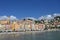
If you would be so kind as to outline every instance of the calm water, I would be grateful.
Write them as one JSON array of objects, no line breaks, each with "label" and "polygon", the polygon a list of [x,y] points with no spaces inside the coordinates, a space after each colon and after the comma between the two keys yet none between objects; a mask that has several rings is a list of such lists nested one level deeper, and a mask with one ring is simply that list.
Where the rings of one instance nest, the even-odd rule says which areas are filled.
[{"label": "calm water", "polygon": [[53,32],[41,32],[43,33],[40,32],[36,33],[38,32],[34,33],[36,32],[29,33],[25,32],[27,33],[23,33],[13,34],[0,34],[0,40],[60,40],[60,31],[55,31]]}]

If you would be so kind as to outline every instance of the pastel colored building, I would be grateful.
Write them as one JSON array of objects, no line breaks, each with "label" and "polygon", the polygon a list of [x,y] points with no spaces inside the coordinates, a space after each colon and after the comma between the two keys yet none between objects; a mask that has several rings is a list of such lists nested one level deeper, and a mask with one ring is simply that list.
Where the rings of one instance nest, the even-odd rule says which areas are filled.
[{"label": "pastel colored building", "polygon": [[33,21],[29,20],[25,20],[24,23],[25,30],[32,30],[33,26],[34,22],[33,24]]},{"label": "pastel colored building", "polygon": [[38,30],[44,30],[45,29],[45,25],[40,23],[39,24],[35,24],[35,29]]},{"label": "pastel colored building", "polygon": [[38,26],[40,25],[36,24],[33,26],[35,26],[35,30],[38,30]]},{"label": "pastel colored building", "polygon": [[7,24],[9,22],[6,20],[0,20],[0,24]]},{"label": "pastel colored building", "polygon": [[44,30],[45,29],[45,25],[43,24],[39,24],[38,29],[40,30]]},{"label": "pastel colored building", "polygon": [[11,25],[12,32],[13,31],[17,31],[19,28],[19,24],[17,22],[13,22]]},{"label": "pastel colored building", "polygon": [[5,26],[5,30],[9,30],[10,32],[11,28],[11,25],[9,24],[10,25],[6,24]]}]

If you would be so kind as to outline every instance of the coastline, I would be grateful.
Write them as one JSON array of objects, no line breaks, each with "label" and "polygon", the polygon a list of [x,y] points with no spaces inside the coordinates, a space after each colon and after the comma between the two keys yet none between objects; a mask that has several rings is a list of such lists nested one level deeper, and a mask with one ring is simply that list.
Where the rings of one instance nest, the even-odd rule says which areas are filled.
[{"label": "coastline", "polygon": [[60,31],[60,29],[49,29],[49,30],[37,31],[30,31],[18,32],[1,32],[0,34],[23,34],[28,33],[26,34],[33,33],[38,33],[47,32],[56,31]]}]

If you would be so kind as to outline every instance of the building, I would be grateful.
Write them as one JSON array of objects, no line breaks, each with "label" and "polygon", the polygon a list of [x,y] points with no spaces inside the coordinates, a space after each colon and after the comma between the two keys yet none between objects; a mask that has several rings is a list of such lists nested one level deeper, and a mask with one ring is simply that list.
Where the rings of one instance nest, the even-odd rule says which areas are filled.
[{"label": "building", "polygon": [[35,29],[38,30],[44,30],[45,29],[45,25],[40,23],[39,24],[35,24]]},{"label": "building", "polygon": [[0,31],[5,31],[5,25],[0,24]]},{"label": "building", "polygon": [[39,30],[44,30],[45,29],[45,25],[40,23],[39,22],[38,29]]},{"label": "building", "polygon": [[35,24],[34,27],[35,25],[35,30],[36,30],[40,29],[38,28],[39,24]]},{"label": "building", "polygon": [[12,23],[11,26],[12,31],[18,31],[19,27],[19,25],[16,21]]},{"label": "building", "polygon": [[30,20],[25,20],[24,23],[25,30],[30,30],[31,31],[32,30],[34,26],[33,27],[34,23],[34,22]]}]

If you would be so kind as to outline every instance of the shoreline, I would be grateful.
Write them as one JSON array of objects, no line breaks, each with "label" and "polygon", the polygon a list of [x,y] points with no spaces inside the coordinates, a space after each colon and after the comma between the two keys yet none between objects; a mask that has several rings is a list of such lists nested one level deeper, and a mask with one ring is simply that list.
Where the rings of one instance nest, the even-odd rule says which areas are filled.
[{"label": "shoreline", "polygon": [[49,29],[49,30],[37,31],[28,31],[16,32],[1,32],[0,34],[21,34],[28,33],[26,34],[33,33],[37,33],[48,32],[56,31],[60,31],[60,29]]}]

